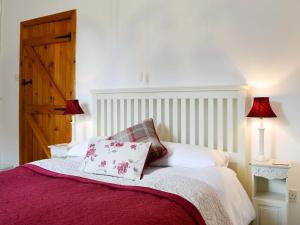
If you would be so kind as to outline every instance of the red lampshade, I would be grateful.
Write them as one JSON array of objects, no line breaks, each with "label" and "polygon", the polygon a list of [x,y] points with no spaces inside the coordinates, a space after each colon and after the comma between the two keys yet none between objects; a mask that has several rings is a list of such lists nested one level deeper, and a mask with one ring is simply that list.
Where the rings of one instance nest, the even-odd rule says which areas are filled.
[{"label": "red lampshade", "polygon": [[270,97],[255,97],[254,100],[253,105],[247,117],[251,117],[268,118],[277,117],[275,113],[273,111],[270,105],[269,98]]},{"label": "red lampshade", "polygon": [[83,110],[82,109],[79,104],[79,101],[77,100],[67,100],[66,103],[66,108],[64,112],[64,115],[71,115],[84,114]]}]

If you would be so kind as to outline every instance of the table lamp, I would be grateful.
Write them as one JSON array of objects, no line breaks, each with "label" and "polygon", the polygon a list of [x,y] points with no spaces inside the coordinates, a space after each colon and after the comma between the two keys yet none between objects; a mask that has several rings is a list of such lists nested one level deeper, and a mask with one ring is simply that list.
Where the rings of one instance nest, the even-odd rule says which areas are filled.
[{"label": "table lamp", "polygon": [[253,105],[247,117],[254,118],[260,118],[260,127],[258,128],[259,132],[259,154],[255,160],[258,161],[263,162],[268,160],[266,156],[264,154],[264,133],[265,129],[263,123],[263,118],[272,118],[277,117],[275,113],[274,113],[272,109],[269,101],[269,97],[255,97],[253,103]]},{"label": "table lamp", "polygon": [[66,108],[63,114],[64,115],[71,115],[72,117],[72,123],[71,121],[72,129],[72,140],[70,144],[70,145],[74,145],[76,142],[76,131],[75,127],[76,115],[83,114],[85,113],[83,111],[79,104],[79,101],[76,99],[72,100],[67,100],[66,103]]}]

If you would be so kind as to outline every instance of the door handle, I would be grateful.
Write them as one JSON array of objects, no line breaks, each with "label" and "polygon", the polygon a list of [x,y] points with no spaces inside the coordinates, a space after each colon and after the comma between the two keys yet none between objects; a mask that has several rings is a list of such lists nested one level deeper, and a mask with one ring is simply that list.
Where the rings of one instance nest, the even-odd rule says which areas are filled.
[{"label": "door handle", "polygon": [[32,84],[32,79],[28,80],[24,79],[22,79],[22,86],[25,86],[29,84]]}]

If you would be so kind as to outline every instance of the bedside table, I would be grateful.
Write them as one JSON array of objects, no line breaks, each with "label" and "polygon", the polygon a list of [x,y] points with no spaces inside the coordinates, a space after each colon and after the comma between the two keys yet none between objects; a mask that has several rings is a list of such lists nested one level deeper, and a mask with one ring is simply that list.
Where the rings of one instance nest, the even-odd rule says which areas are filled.
[{"label": "bedside table", "polygon": [[50,149],[51,154],[51,158],[66,158],[67,156],[68,151],[70,150],[72,146],[68,145],[70,144],[64,143],[66,144],[60,144],[48,146]]},{"label": "bedside table", "polygon": [[253,161],[250,163],[251,167],[252,177],[252,198],[254,206],[256,211],[257,217],[254,223],[256,225],[287,225],[288,205],[288,172],[291,166],[290,163],[278,163],[274,160],[271,160],[267,162],[261,162]]},{"label": "bedside table", "polygon": [[0,162],[0,172],[3,171],[9,170],[14,168],[14,166],[5,164],[1,164]]}]

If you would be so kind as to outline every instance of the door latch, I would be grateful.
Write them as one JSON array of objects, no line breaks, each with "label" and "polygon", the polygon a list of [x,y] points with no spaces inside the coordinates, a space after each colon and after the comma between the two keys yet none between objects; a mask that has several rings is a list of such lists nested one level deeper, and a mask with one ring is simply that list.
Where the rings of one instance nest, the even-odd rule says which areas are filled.
[{"label": "door latch", "polygon": [[70,32],[66,35],[64,35],[55,37],[55,39],[60,39],[69,38],[70,41],[72,36],[71,32]]},{"label": "door latch", "polygon": [[25,86],[29,84],[32,84],[32,79],[28,80],[24,79],[22,79],[22,86]]},{"label": "door latch", "polygon": [[54,110],[59,111],[65,111],[67,109],[65,108],[54,108]]}]

